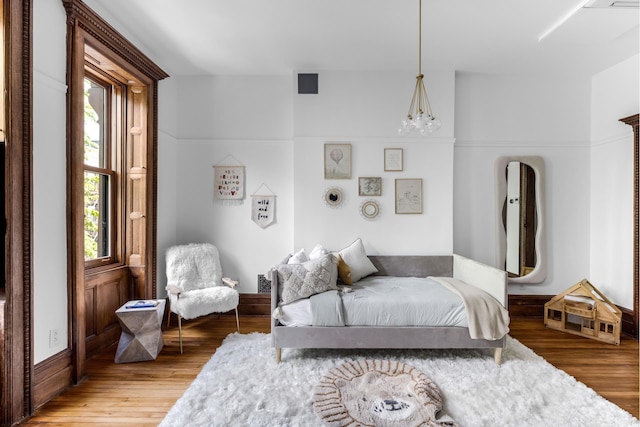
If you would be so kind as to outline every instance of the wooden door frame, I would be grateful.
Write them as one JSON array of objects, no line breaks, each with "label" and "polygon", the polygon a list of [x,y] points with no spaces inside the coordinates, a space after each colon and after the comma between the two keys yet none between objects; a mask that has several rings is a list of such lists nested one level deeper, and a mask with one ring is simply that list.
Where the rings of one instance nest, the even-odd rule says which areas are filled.
[{"label": "wooden door frame", "polygon": [[6,121],[5,199],[7,228],[5,238],[5,292],[0,321],[2,325],[0,345],[1,349],[0,398],[1,407],[0,425],[12,425],[29,415],[32,410],[33,351],[32,344],[32,296],[33,288],[31,267],[32,263],[32,122],[32,0],[4,0],[5,69],[6,95],[5,101]]},{"label": "wooden door frame", "polygon": [[639,190],[640,192],[639,177],[639,133],[640,113],[618,120],[628,125],[632,126],[634,135],[634,196],[633,207],[634,234],[633,285],[633,311],[632,315],[633,319],[633,336],[638,337],[640,327],[640,237]]}]

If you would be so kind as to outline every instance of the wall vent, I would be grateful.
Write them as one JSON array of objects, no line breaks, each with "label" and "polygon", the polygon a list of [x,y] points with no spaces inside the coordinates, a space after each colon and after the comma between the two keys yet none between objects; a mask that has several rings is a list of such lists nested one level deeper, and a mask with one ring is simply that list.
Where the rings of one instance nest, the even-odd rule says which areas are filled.
[{"label": "wall vent", "polygon": [[298,94],[318,94],[318,74],[316,73],[310,74],[312,73],[307,73],[303,74],[298,74]]}]

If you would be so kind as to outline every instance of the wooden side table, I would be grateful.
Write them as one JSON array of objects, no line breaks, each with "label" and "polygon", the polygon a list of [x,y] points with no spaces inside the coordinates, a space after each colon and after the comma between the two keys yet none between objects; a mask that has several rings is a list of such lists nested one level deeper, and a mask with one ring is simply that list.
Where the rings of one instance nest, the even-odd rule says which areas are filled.
[{"label": "wooden side table", "polygon": [[165,304],[165,300],[148,300],[158,303],[155,307],[127,308],[137,301],[129,301],[121,307],[115,312],[120,324],[122,331],[115,357],[115,363],[124,363],[142,361],[155,360],[164,344],[161,327]]}]

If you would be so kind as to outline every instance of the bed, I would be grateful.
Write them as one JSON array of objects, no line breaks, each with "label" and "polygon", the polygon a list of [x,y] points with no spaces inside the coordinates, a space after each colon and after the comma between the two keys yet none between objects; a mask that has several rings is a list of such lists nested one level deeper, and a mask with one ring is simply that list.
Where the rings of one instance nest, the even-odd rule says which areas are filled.
[{"label": "bed", "polygon": [[[276,265],[266,273],[271,282],[272,336],[277,362],[281,361],[283,348],[317,348],[352,349],[356,348],[369,349],[385,348],[408,349],[416,348],[425,349],[457,349],[480,348],[493,349],[495,362],[499,365],[508,330],[507,293],[507,276],[506,272],[456,254],[441,256],[368,256],[367,258],[374,267],[366,279],[377,282],[400,278],[434,278],[440,281],[455,281],[460,282],[488,299],[495,300],[501,313],[495,315],[503,324],[498,336],[492,336],[488,338],[477,338],[477,332],[470,333],[470,325],[478,319],[468,319],[465,326],[407,326],[382,324],[359,326],[318,326],[310,325],[305,322],[292,326],[286,326],[279,315],[283,302],[283,277]],[[344,296],[350,296],[351,292],[342,293],[342,287],[338,287],[338,291],[331,289],[317,293],[323,297],[332,293]],[[481,323],[493,323],[492,319],[481,318]],[[366,287],[368,282],[362,280]]]}]

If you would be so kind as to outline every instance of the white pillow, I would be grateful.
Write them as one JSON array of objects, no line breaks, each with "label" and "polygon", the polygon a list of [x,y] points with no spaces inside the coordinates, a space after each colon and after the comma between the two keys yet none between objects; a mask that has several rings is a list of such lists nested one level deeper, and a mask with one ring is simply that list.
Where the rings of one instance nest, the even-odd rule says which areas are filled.
[{"label": "white pillow", "polygon": [[310,253],[309,256],[309,260],[314,260],[320,258],[325,255],[329,254],[329,251],[324,248],[321,244],[317,244]]},{"label": "white pillow", "polygon": [[309,258],[304,248],[303,248],[291,256],[288,261],[287,264],[300,264],[304,262],[309,261]]},{"label": "white pillow", "polygon": [[351,281],[354,283],[371,274],[378,272],[377,268],[372,263],[367,256],[361,239],[359,237],[349,246],[339,251],[339,253],[342,257],[345,263],[349,266],[351,273]]}]

